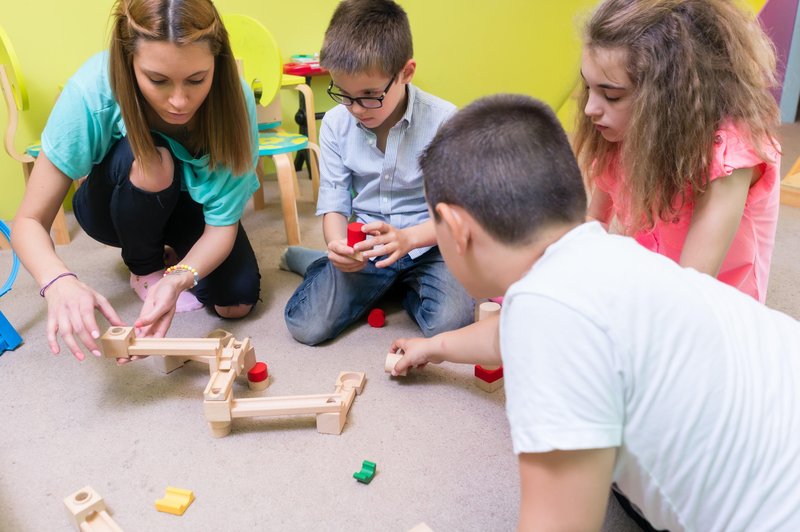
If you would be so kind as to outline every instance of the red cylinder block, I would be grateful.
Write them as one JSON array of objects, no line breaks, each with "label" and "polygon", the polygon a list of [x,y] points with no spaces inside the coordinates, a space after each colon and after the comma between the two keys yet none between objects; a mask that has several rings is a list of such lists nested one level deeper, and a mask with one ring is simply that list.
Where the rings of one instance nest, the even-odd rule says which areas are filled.
[{"label": "red cylinder block", "polygon": [[254,382],[262,382],[268,379],[268,368],[266,363],[262,362],[257,362],[252,369],[248,371],[247,376],[249,381]]},{"label": "red cylinder block", "polygon": [[360,230],[364,224],[359,222],[353,222],[348,224],[347,231],[347,245],[352,248],[356,243],[360,242],[365,240],[367,235]]}]

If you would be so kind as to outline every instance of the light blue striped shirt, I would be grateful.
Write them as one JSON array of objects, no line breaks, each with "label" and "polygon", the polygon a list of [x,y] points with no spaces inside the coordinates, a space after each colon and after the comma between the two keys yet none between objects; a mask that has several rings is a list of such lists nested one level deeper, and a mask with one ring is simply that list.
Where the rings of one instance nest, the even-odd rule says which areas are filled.
[{"label": "light blue striped shirt", "polygon": [[[418,163],[418,157],[431,141],[442,123],[455,113],[456,108],[453,104],[429,94],[409,84],[407,108],[403,116],[389,131],[384,154],[377,146],[377,135],[359,123],[342,104],[325,113],[320,134],[321,160],[319,194],[316,215],[320,216],[330,212],[338,212],[348,218],[354,214],[357,220],[364,223],[384,221],[396,228],[405,228],[421,224],[430,218],[424,196],[422,175]],[[409,251],[410,258],[416,258],[431,248],[425,247]]]}]

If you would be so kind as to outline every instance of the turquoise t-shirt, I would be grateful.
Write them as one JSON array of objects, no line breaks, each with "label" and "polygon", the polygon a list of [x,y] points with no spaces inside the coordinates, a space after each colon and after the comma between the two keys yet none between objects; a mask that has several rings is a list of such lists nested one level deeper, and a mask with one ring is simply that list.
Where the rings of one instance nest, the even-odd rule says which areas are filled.
[{"label": "turquoise t-shirt", "polygon": [[[103,51],[90,58],[68,81],[49,117],[42,135],[42,149],[55,166],[73,180],[88,175],[93,166],[101,162],[114,142],[127,134],[119,106],[111,90],[108,75],[108,51]],[[188,191],[193,200],[203,205],[205,222],[216,227],[238,223],[249,197],[260,187],[255,171],[258,160],[258,140],[254,95],[243,81],[243,89],[251,127],[253,166],[249,172],[241,176],[233,176],[230,170],[219,167],[212,172],[209,168],[209,155],[195,158],[177,141],[165,135],[172,152],[183,164],[182,189]]]}]

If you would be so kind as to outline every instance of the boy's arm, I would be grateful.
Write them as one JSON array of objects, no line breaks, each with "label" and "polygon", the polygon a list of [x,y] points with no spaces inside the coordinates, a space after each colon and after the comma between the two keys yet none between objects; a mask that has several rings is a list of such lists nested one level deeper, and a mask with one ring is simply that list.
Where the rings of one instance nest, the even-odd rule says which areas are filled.
[{"label": "boy's arm", "polygon": [[502,364],[500,355],[499,342],[499,314],[456,330],[438,334],[430,338],[401,338],[394,341],[391,348],[392,353],[403,351],[403,356],[396,365],[392,374],[397,375],[412,367],[423,366],[428,363],[440,363],[444,361],[464,364],[497,365]]},{"label": "boy's arm", "polygon": [[436,236],[433,221],[429,219],[419,224],[402,229],[398,229],[383,221],[365,224],[364,231],[371,234],[374,238],[356,244],[355,251],[361,251],[363,256],[368,259],[374,257],[386,255],[386,258],[375,263],[376,267],[383,268],[391,265],[414,249],[429,246],[436,245]]},{"label": "boy's arm", "polygon": [[544,453],[523,453],[519,455],[521,490],[519,531],[545,531],[600,530],[604,519],[616,453],[615,448],[571,451],[555,451]]},{"label": "boy's arm", "polygon": [[718,178],[709,183],[707,191],[696,199],[693,214],[680,259],[681,266],[694,268],[696,270],[716,277],[729,250],[740,224],[753,175],[753,169],[736,169],[731,175]]}]

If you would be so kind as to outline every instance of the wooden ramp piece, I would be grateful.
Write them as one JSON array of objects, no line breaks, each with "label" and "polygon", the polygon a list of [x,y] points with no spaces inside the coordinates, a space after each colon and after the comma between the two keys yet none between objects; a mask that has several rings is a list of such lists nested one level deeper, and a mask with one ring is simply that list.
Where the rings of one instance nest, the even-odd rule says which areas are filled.
[{"label": "wooden ramp piece", "polygon": [[108,513],[103,499],[93,488],[87,486],[68,496],[64,500],[64,504],[81,532],[123,532],[121,528],[115,523]]}]

